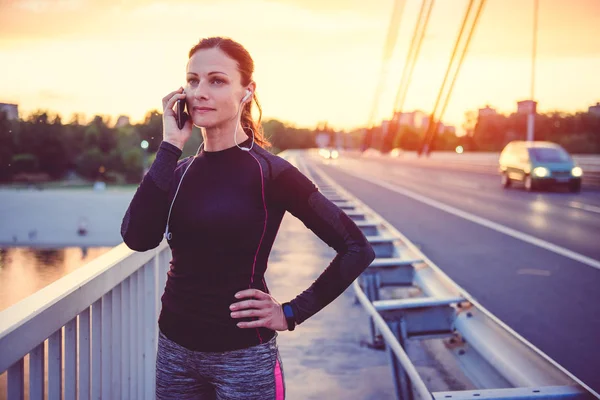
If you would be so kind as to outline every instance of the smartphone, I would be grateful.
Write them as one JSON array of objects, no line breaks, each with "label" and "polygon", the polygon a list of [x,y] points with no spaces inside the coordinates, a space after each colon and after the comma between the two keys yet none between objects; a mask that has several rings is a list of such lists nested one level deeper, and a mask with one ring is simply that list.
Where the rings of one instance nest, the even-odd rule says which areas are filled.
[{"label": "smartphone", "polygon": [[186,122],[189,117],[185,110],[186,108],[186,99],[178,99],[176,103],[175,116],[177,123],[178,127],[180,130],[184,127]]}]

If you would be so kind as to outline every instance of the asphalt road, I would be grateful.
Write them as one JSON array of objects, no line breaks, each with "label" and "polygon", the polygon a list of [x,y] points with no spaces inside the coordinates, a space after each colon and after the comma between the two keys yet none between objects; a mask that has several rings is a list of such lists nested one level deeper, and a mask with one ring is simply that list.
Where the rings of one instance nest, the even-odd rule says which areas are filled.
[{"label": "asphalt road", "polygon": [[[332,161],[317,160],[316,164],[326,173],[392,224],[418,246],[435,263],[490,311],[596,391],[600,392],[600,260],[600,192],[586,190],[578,194],[561,191],[529,193],[518,187],[505,190],[500,185],[498,175],[445,169],[442,164],[434,166],[391,159],[342,158]],[[384,182],[388,187],[381,186],[378,182]]]}]

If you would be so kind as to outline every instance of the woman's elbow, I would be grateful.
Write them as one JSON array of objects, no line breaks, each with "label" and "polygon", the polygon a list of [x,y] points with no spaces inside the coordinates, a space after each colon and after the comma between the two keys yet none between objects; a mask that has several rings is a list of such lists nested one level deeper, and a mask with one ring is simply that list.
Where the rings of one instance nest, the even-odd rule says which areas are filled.
[{"label": "woman's elbow", "polygon": [[344,258],[349,257],[348,262],[342,270],[343,279],[347,282],[352,282],[362,274],[371,264],[375,257],[375,253],[370,243],[366,242],[364,245],[356,244],[348,248],[348,252],[341,257]]},{"label": "woman's elbow", "polygon": [[122,234],[123,241],[129,249],[139,252],[144,252],[155,248],[159,245],[161,240],[157,241],[153,240],[152,241],[146,240],[141,240],[140,238],[130,237],[130,235]]},{"label": "woman's elbow", "polygon": [[363,271],[367,269],[371,264],[376,257],[375,251],[374,250],[372,246],[369,242],[365,242],[365,244],[361,246],[360,247],[358,251],[359,253],[360,251],[361,256]]}]

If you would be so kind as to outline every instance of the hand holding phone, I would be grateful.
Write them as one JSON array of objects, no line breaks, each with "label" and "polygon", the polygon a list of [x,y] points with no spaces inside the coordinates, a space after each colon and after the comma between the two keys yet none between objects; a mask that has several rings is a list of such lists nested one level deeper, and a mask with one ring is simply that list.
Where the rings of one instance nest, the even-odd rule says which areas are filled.
[{"label": "hand holding phone", "polygon": [[180,130],[184,127],[189,117],[189,115],[185,112],[186,104],[186,99],[178,99],[176,103],[175,117],[177,122],[177,125]]},{"label": "hand holding phone", "polygon": [[192,131],[191,117],[185,112],[186,104],[186,95],[182,86],[178,89],[165,96],[162,101],[163,105],[163,140],[176,146],[182,150]]}]

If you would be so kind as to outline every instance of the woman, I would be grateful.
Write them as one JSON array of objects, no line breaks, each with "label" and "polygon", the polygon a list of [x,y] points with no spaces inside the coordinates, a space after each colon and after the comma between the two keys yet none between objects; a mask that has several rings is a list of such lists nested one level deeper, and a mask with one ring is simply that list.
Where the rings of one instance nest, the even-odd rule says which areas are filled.
[{"label": "woman", "polygon": [[[157,247],[165,235],[172,250],[172,257],[160,313],[156,381],[156,394],[158,399],[283,399],[285,395],[282,369],[276,342],[277,331],[290,330],[316,313],[340,295],[374,259],[374,252],[362,233],[346,214],[322,195],[311,181],[285,160],[264,150],[268,143],[251,114],[252,100],[256,103],[253,60],[243,47],[230,39],[217,37],[202,40],[190,50],[187,68],[187,85],[163,97],[163,139],[154,162],[138,188],[124,217],[121,233],[126,244],[133,250],[144,251]],[[287,303],[282,304],[270,295],[264,278],[268,257],[285,211],[291,212],[338,253],[332,262],[309,288]],[[177,162],[192,131],[192,124],[203,128],[204,142],[195,156]],[[179,130],[173,109],[177,99],[185,99],[191,119]]]}]

